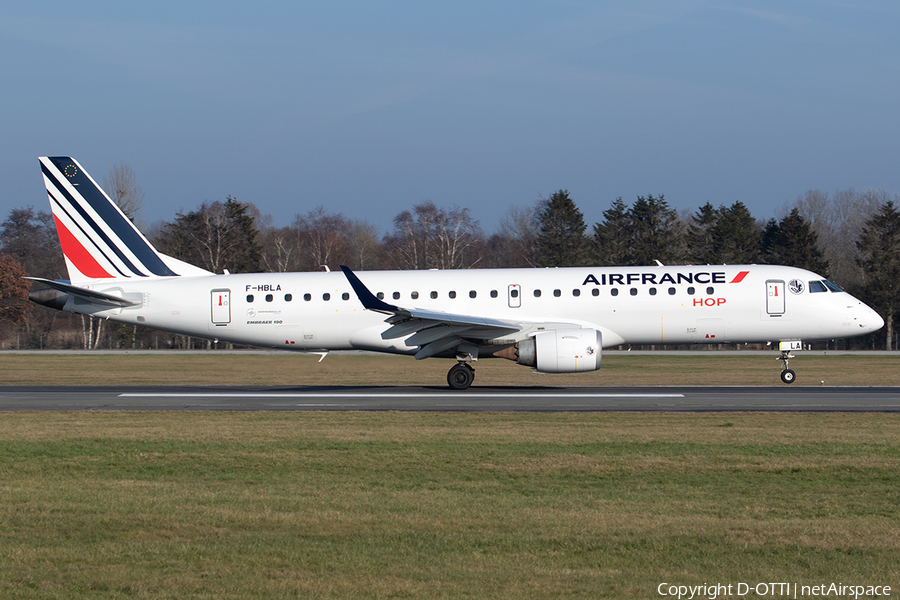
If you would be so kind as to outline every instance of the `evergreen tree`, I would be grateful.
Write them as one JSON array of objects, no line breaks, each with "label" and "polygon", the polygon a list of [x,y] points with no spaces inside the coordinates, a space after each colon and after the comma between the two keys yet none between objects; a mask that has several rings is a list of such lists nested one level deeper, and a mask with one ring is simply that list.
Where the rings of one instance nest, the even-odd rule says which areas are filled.
[{"label": "evergreen tree", "polygon": [[570,197],[566,190],[560,190],[551,195],[539,217],[540,229],[537,240],[539,251],[539,266],[552,267],[582,266],[586,263],[588,243],[585,233],[586,226],[582,214]]},{"label": "evergreen tree", "polygon": [[676,211],[670,208],[662,195],[657,196],[638,197],[630,212],[630,226],[633,238],[628,254],[628,265],[653,265],[657,260],[665,264],[675,264],[681,261],[680,251],[682,236]]},{"label": "evergreen tree", "polygon": [[886,350],[892,350],[894,324],[900,305],[900,212],[892,201],[887,201],[877,213],[867,220],[857,245],[860,252],[859,263],[865,274],[863,293],[865,300],[881,315],[885,322]]},{"label": "evergreen tree", "polygon": [[736,202],[730,207],[721,206],[717,209],[707,202],[693,217],[687,233],[687,245],[690,261],[697,264],[748,264],[758,261],[761,232],[744,203]]},{"label": "evergreen tree", "polygon": [[618,197],[612,204],[610,208],[603,212],[604,222],[595,224],[594,229],[593,252],[596,263],[601,266],[625,265],[628,257],[629,248],[631,243],[631,236],[629,212],[621,197]]},{"label": "evergreen tree", "polygon": [[759,261],[759,251],[762,232],[749,210],[742,202],[735,202],[730,208],[720,207],[720,215],[716,230],[716,238],[719,251],[718,264],[750,264]]},{"label": "evergreen tree", "polygon": [[789,215],[777,222],[773,218],[768,222],[762,236],[761,253],[761,259],[768,264],[777,264],[797,267],[806,269],[822,275],[827,275],[828,265],[817,245],[817,236],[811,229],[808,223],[799,213],[798,209],[794,208]]},{"label": "evergreen tree", "polygon": [[254,216],[250,212],[251,206],[228,196],[225,202],[204,202],[199,209],[186,214],[178,213],[174,222],[166,223],[158,241],[160,250],[176,258],[216,273],[226,270],[230,272],[254,272],[259,270],[261,256]]},{"label": "evergreen tree", "polygon": [[698,212],[694,215],[686,233],[686,244],[688,252],[688,260],[695,264],[718,264],[718,250],[716,242],[716,230],[720,217],[721,209],[717,210],[708,201],[705,205],[701,206]]}]

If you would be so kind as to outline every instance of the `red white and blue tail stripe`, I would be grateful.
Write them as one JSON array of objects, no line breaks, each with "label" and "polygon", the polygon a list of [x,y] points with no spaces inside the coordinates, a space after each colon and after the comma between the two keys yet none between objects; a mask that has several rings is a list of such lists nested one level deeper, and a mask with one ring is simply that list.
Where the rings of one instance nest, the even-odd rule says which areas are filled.
[{"label": "red white and blue tail stripe", "polygon": [[41,157],[40,161],[44,179],[70,279],[75,284],[99,280],[144,277],[166,277],[177,276],[163,258],[81,166],[77,161],[68,157]]}]

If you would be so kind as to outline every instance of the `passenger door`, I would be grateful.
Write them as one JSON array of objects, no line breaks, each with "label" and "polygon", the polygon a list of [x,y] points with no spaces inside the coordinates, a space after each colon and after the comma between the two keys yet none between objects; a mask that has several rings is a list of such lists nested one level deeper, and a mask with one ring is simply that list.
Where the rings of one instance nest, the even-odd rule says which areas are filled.
[{"label": "passenger door", "polygon": [[766,291],[767,295],[766,302],[766,309],[768,314],[772,316],[779,316],[785,314],[785,282],[782,280],[766,280]]},{"label": "passenger door", "polygon": [[211,291],[211,324],[217,327],[226,326],[230,323],[231,317],[230,289],[216,289]]}]

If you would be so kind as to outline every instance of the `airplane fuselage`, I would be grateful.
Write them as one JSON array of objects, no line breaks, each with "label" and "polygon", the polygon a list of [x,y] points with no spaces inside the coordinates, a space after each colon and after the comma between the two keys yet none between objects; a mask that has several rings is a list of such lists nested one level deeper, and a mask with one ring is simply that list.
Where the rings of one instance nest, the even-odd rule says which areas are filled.
[{"label": "airplane fuselage", "polygon": [[[494,345],[516,342],[557,326],[600,330],[604,348],[633,344],[733,343],[828,339],[856,336],[880,327],[880,318],[870,308],[847,293],[823,286],[824,278],[799,268],[759,265],[720,266],[627,267],[440,271],[376,271],[357,274],[367,287],[388,303],[453,314],[468,314],[523,323],[541,323],[488,342]],[[389,326],[382,314],[365,309],[342,272],[213,275],[197,277],[113,280],[92,283],[88,289],[140,300],[136,306],[121,308],[70,299],[65,309],[193,336],[262,347],[301,351],[359,349],[415,355],[417,348],[399,339],[382,339]]]}]

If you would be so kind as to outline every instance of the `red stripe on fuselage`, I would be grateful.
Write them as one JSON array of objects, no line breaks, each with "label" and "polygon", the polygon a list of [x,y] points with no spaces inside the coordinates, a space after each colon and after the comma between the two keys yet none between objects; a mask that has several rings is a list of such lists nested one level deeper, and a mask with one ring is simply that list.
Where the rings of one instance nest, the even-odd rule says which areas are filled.
[{"label": "red stripe on fuselage", "polygon": [[77,269],[81,273],[87,277],[94,278],[111,278],[113,276],[106,272],[103,268],[66,227],[62,224],[58,218],[54,215],[56,225],[60,241],[64,254]]},{"label": "red stripe on fuselage", "polygon": [[749,273],[749,271],[740,271],[736,276],[730,283],[740,283]]}]

